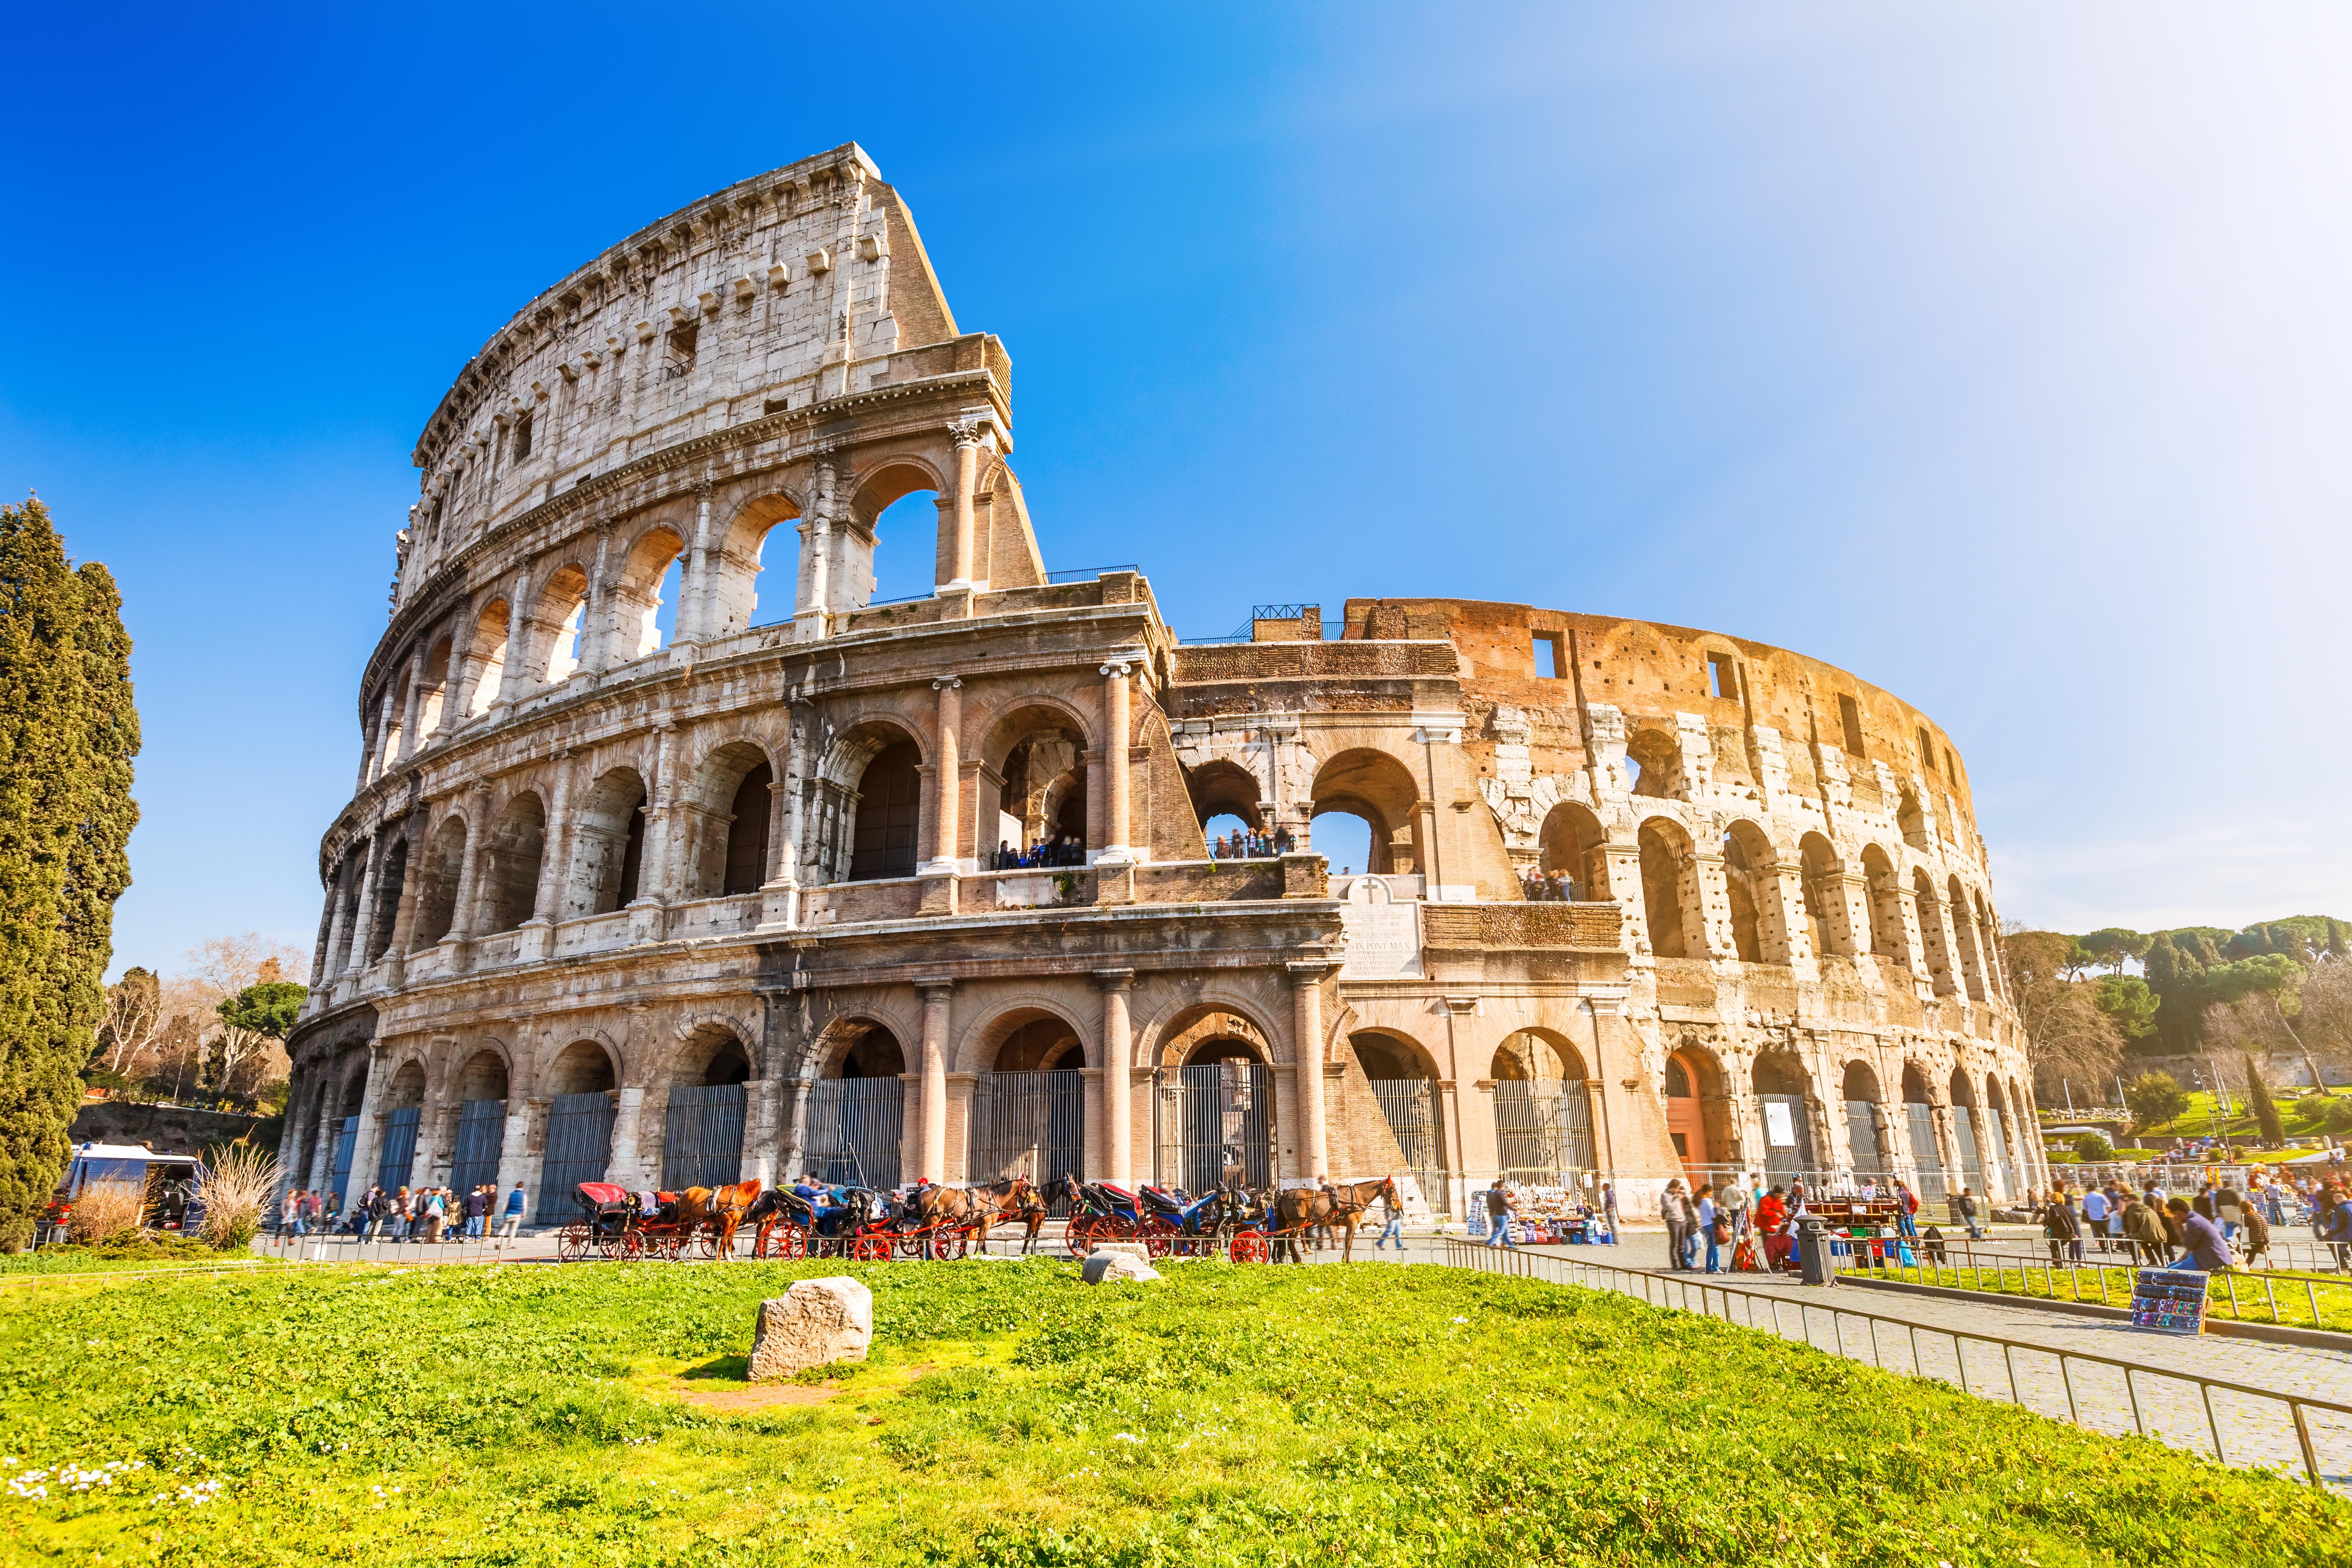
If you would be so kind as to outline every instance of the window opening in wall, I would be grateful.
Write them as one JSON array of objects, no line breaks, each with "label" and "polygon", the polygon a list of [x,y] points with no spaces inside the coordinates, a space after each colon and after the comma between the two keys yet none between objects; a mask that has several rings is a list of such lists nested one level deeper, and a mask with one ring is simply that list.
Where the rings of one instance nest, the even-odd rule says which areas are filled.
[{"label": "window opening in wall", "polygon": [[1945,748],[1942,752],[1944,772],[1948,782],[1958,784],[1958,776],[1953,756],[1948,748]]},{"label": "window opening in wall", "polygon": [[625,908],[639,897],[646,826],[644,806],[641,801],[631,812],[624,847],[618,894],[618,906]]},{"label": "window opening in wall", "polygon": [[515,423],[512,439],[511,462],[520,463],[529,458],[532,450],[533,417],[529,412],[518,416]]},{"label": "window opening in wall", "polygon": [[1325,858],[1330,874],[1360,874],[1371,870],[1373,827],[1368,819],[1353,813],[1334,810],[1315,815],[1309,831],[1312,850]]},{"label": "window opening in wall", "polygon": [[916,868],[920,806],[919,756],[913,743],[901,742],[886,748],[869,763],[858,784],[849,879],[859,880],[912,876]]},{"label": "window opening in wall", "polygon": [[1841,718],[1844,738],[1844,748],[1849,753],[1860,755],[1866,750],[1856,699],[1850,695],[1841,694],[1838,699]]},{"label": "window opening in wall", "polygon": [[670,647],[674,640],[683,561],[683,556],[670,563],[656,584],[657,602],[654,616],[655,639],[653,651]]},{"label": "window opening in wall", "polygon": [[673,329],[667,334],[660,376],[664,382],[684,379],[692,373],[695,364],[699,324],[691,322]]},{"label": "window opening in wall", "polygon": [[1924,726],[1919,726],[1916,731],[1918,752],[1923,767],[1932,773],[1936,764],[1935,748],[1928,731]]},{"label": "window opening in wall", "polygon": [[1534,675],[1540,679],[1559,679],[1567,667],[1560,634],[1556,633],[1536,633],[1533,639]]},{"label": "window opening in wall", "polygon": [[[919,490],[903,496],[884,509],[876,520],[870,568],[865,584],[836,584],[836,591],[847,596],[848,602],[860,604],[929,595],[939,581],[950,574],[937,560],[940,521],[938,491]],[[975,574],[985,574],[985,562],[975,563]]]},{"label": "window opening in wall", "polygon": [[1737,661],[1728,655],[1710,654],[1708,658],[1709,695],[1720,699],[1737,699],[1739,694],[1738,674]]}]

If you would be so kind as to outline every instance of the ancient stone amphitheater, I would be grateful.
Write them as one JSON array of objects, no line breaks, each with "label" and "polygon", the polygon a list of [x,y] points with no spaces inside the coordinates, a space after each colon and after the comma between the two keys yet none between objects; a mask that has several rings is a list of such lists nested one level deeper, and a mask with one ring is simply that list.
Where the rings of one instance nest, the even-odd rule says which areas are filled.
[{"label": "ancient stone amphitheater", "polygon": [[[1498,1172],[1542,1186],[1617,1181],[1631,1210],[1675,1172],[1913,1177],[1929,1190],[2013,1191],[2045,1175],[1967,777],[1951,742],[1917,710],[1835,668],[1731,636],[1512,604],[1351,599],[1331,629],[1317,605],[1259,606],[1246,640],[1181,642],[1137,568],[1049,573],[1014,468],[1010,357],[995,337],[958,329],[903,199],[854,144],[742,182],[647,226],[532,299],[463,369],[415,447],[423,483],[401,540],[390,623],[362,679],[356,792],[324,837],[315,988],[292,1046],[289,1180],[303,1186],[523,1182],[540,1215],[562,1215],[580,1179],[667,1186],[815,1169],[866,1184],[1061,1173],[1182,1184],[1409,1173],[1432,1208],[1454,1213]],[[919,493],[936,502],[934,591],[871,604],[877,519]],[[1367,823],[1370,862],[1339,874],[1312,846],[1328,813]],[[1286,853],[1212,858],[1213,821],[1280,838]]]}]

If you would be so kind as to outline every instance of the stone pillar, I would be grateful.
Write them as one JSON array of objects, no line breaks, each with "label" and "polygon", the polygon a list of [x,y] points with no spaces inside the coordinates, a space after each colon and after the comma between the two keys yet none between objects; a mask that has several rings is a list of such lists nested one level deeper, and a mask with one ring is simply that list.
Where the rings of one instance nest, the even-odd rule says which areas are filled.
[{"label": "stone pillar", "polygon": [[607,583],[606,561],[610,541],[609,525],[598,528],[596,547],[585,608],[582,612],[583,631],[580,667],[594,674],[609,667],[613,631],[609,622],[611,598]]},{"label": "stone pillar", "polygon": [[949,1047],[950,982],[943,979],[919,983],[919,988],[924,1002],[920,1064],[920,1130],[919,1173],[937,1184],[945,1179],[948,1096],[946,1057]]},{"label": "stone pillar", "polygon": [[1928,969],[1934,989],[1937,994],[1950,994],[1959,990],[1942,899],[1931,889],[1925,899],[1918,899],[1916,887],[1912,898],[1922,931]]},{"label": "stone pillar", "polygon": [[933,781],[935,795],[932,855],[922,868],[924,875],[955,872],[960,858],[961,805],[960,742],[961,716],[961,679],[948,676],[931,681],[939,695]]},{"label": "stone pillar", "polygon": [[544,1162],[544,1126],[552,1100],[544,1097],[509,1101],[519,1109],[509,1110],[503,1131],[499,1168],[500,1201],[498,1209],[502,1224],[506,1195],[518,1182],[525,1185],[525,1222],[531,1223],[538,1208],[540,1180]]},{"label": "stone pillar", "polygon": [[371,1049],[367,1060],[367,1081],[360,1110],[352,1162],[346,1181],[345,1200],[347,1205],[375,1184],[383,1124],[389,1112],[383,1103],[388,1078],[373,1070],[380,1053]]},{"label": "stone pillar", "polygon": [[341,1121],[341,1099],[332,1092],[333,1071],[331,1061],[322,1070],[329,1080],[328,1091],[320,1100],[309,1179],[305,1185],[310,1190],[325,1192],[331,1183],[333,1143]]},{"label": "stone pillar", "polygon": [[814,504],[809,523],[803,532],[804,542],[806,600],[796,611],[795,636],[801,638],[824,637],[829,628],[831,538],[836,471],[831,453],[819,453],[815,466]]},{"label": "stone pillar", "polygon": [[421,729],[426,653],[421,637],[408,661],[407,696],[403,717],[399,760],[405,760],[422,749],[423,740]]},{"label": "stone pillar", "polygon": [[672,840],[676,834],[677,808],[673,785],[675,728],[667,719],[656,722],[656,747],[654,779],[649,784],[646,806],[647,816],[636,903],[667,903],[672,863],[677,858]]},{"label": "stone pillar", "polygon": [[472,786],[467,836],[450,928],[445,934],[447,939],[462,942],[471,937],[477,924],[480,864],[488,852],[489,786],[485,781]]},{"label": "stone pillar", "polygon": [[1133,1163],[1131,1127],[1131,1036],[1128,997],[1135,976],[1131,968],[1095,971],[1094,977],[1102,993],[1101,1045],[1102,1068],[1098,1079],[1102,1145],[1102,1180],[1124,1186],[1130,1184]]},{"label": "stone pillar", "polygon": [[1297,1105],[1301,1123],[1299,1142],[1301,1174],[1311,1178],[1328,1175],[1328,1136],[1325,1111],[1321,982],[1332,967],[1326,962],[1289,963],[1286,967],[1294,990],[1294,1051]]},{"label": "stone pillar", "polygon": [[937,585],[941,589],[974,586],[980,575],[975,562],[975,521],[974,503],[979,450],[984,427],[980,420],[968,416],[950,426],[955,449],[955,470],[953,480],[952,537],[946,552],[950,575],[949,580]]},{"label": "stone pillar", "polygon": [[776,1184],[775,1153],[776,1150],[775,1120],[778,1086],[773,1079],[757,1079],[746,1082],[746,1121],[737,1180],[758,1180],[763,1188]]},{"label": "stone pillar", "polygon": [[1108,808],[1107,842],[1094,858],[1120,864],[1135,858],[1130,847],[1131,828],[1129,742],[1131,729],[1130,696],[1128,680],[1136,662],[1132,658],[1117,658],[1098,668],[1106,681],[1104,691],[1105,732],[1100,749],[1103,757]]},{"label": "stone pillar", "polygon": [[646,1089],[642,1087],[628,1087],[616,1089],[616,1112],[612,1130],[604,1180],[635,1191],[644,1184],[643,1157],[640,1149],[641,1122]]},{"label": "stone pillar", "polygon": [[795,701],[787,705],[787,731],[782,773],[771,784],[772,811],[770,843],[772,864],[762,889],[761,930],[789,929],[797,925],[803,816],[802,782],[804,773],[804,703]]},{"label": "stone pillar", "polygon": [[[534,656],[532,629],[540,625],[527,603],[530,579],[528,567],[518,570],[508,596],[509,619],[506,652],[496,702],[509,705],[529,690],[529,668]],[[545,670],[548,649],[536,649],[539,669]]]},{"label": "stone pillar", "polygon": [[382,836],[371,837],[363,866],[359,902],[352,921],[352,928],[345,973],[356,974],[366,967],[368,945],[373,920],[373,911],[383,847]]},{"label": "stone pillar", "polygon": [[698,486],[696,522],[686,568],[681,576],[678,604],[674,620],[673,644],[703,640],[709,628],[708,560],[712,488],[707,480]]}]

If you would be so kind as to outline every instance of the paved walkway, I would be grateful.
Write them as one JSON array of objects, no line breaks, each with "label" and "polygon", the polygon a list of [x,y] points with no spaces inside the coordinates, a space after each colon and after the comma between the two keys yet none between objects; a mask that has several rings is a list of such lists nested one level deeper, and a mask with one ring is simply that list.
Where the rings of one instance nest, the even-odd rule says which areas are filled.
[{"label": "paved walkway", "polygon": [[[1666,1272],[1664,1237],[1633,1233],[1620,1248],[1528,1248],[1541,1274],[1571,1279],[1569,1264],[1599,1264],[1639,1271],[1639,1277],[1589,1281],[1639,1294],[1901,1372],[1942,1379],[1989,1399],[2014,1402],[2042,1414],[2121,1436],[2143,1429],[2169,1445],[2212,1457],[2217,1435],[2227,1463],[2276,1468],[2301,1480],[2306,1471],[2287,1394],[2352,1406],[2352,1352],[2209,1335],[2185,1338],[2135,1330],[2130,1325],[1997,1300],[1961,1300],[1845,1284],[1827,1289],[1804,1287],[1790,1277]],[[2305,1407],[2305,1421],[2323,1478],[2332,1489],[2352,1493],[2352,1415]],[[2208,1396],[2197,1376],[2264,1391],[2259,1394],[2216,1388]],[[1972,1335],[2012,1342],[2005,1346]]]}]

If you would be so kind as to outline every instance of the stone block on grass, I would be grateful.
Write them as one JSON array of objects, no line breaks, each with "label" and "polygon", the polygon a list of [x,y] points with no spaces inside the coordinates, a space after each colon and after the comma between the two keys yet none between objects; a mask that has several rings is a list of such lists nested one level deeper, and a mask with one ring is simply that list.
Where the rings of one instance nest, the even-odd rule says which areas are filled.
[{"label": "stone block on grass", "polygon": [[1148,1258],[1139,1259],[1125,1252],[1097,1248],[1084,1260],[1083,1278],[1086,1284],[1096,1285],[1124,1281],[1137,1283],[1158,1281],[1162,1278],[1149,1263]]},{"label": "stone block on grass", "polygon": [[845,1276],[801,1280],[792,1285],[784,1298],[762,1301],[746,1374],[754,1381],[792,1375],[810,1368],[839,1362],[864,1362],[872,1338],[872,1295],[864,1283]]}]

